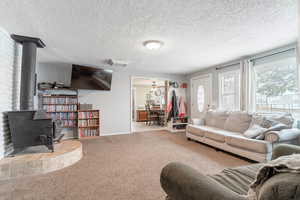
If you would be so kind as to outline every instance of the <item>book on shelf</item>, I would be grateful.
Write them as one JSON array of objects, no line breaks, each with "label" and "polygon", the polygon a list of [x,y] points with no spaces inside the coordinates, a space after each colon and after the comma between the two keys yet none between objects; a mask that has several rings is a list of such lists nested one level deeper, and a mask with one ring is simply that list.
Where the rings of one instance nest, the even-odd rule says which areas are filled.
[{"label": "book on shelf", "polygon": [[80,120],[79,118],[78,125],[80,127],[87,127],[92,126],[94,127],[99,125],[99,122],[98,124],[99,120],[97,119],[82,119]]},{"label": "book on shelf", "polygon": [[79,119],[88,119],[99,118],[99,112],[97,111],[79,111],[78,116]]},{"label": "book on shelf", "polygon": [[95,136],[99,136],[99,132],[98,129],[82,129],[80,130],[79,131],[80,137]]},{"label": "book on shelf", "polygon": [[72,120],[63,120],[62,123],[63,126],[66,127],[76,127],[77,126],[76,121]]},{"label": "book on shelf", "polygon": [[44,104],[76,104],[78,103],[76,95],[75,97],[54,97],[56,98],[50,97],[43,97],[42,102]]},{"label": "book on shelf", "polygon": [[70,111],[77,111],[77,105],[43,105],[43,110],[46,110],[48,112],[52,112],[59,111],[57,112]]},{"label": "book on shelf", "polygon": [[60,112],[58,113],[48,113],[48,116],[52,118],[54,120],[76,120],[77,118],[77,113],[73,112]]}]

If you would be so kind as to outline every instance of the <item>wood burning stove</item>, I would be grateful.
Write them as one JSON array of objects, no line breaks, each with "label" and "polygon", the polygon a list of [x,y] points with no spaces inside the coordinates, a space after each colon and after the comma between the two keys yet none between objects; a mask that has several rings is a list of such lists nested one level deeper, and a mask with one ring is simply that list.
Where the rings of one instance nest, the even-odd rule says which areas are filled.
[{"label": "wood burning stove", "polygon": [[62,137],[60,125],[56,121],[52,121],[52,119],[48,118],[45,111],[32,111],[34,107],[34,96],[36,92],[36,60],[37,48],[44,48],[45,46],[41,39],[37,38],[18,35],[11,35],[11,37],[17,42],[23,45],[22,52],[21,86],[20,97],[21,95],[20,104],[20,111],[15,111],[7,112],[11,136],[12,144],[14,148],[14,154],[19,152],[28,147],[34,146],[43,145],[47,146],[49,150],[54,151],[54,142],[59,141]]},{"label": "wood burning stove", "polygon": [[48,117],[45,111],[13,111],[7,113],[9,122],[9,126],[11,134],[11,137],[14,149],[14,154],[19,152],[28,147],[41,145],[45,145],[50,151],[54,152],[54,142],[58,141],[64,136],[61,133],[61,124],[55,121]]}]

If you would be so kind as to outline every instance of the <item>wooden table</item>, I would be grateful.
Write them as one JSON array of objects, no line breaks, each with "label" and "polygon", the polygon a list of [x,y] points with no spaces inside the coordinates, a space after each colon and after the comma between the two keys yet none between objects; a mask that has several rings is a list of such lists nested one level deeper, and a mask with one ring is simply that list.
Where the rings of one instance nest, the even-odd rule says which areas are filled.
[{"label": "wooden table", "polygon": [[[144,122],[148,121],[148,115],[147,110],[137,110],[136,113],[137,119],[136,117],[136,122]],[[157,114],[158,117],[160,115],[166,112],[162,109],[151,109],[152,114]]]}]

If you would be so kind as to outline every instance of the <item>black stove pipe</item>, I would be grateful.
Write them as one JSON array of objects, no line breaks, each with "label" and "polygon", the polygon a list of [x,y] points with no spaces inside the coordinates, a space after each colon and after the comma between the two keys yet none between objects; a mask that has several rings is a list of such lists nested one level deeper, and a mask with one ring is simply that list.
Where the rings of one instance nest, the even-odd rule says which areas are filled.
[{"label": "black stove pipe", "polygon": [[14,34],[10,36],[17,42],[23,45],[22,54],[21,84],[20,99],[20,110],[33,110],[34,108],[34,97],[36,90],[36,62],[37,48],[44,48],[45,46],[41,39],[31,37],[16,35],[15,36]]}]

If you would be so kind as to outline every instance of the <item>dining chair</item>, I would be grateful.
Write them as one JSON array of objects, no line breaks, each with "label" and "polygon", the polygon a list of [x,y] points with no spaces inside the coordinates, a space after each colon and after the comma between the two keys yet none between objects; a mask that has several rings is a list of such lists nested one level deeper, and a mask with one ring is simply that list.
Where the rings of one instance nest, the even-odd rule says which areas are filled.
[{"label": "dining chair", "polygon": [[165,115],[166,117],[165,112],[164,110],[160,110],[158,114],[158,118],[159,118],[158,122],[160,126],[164,126],[165,124]]},{"label": "dining chair", "polygon": [[158,118],[158,114],[155,110],[151,110],[151,108],[149,104],[146,104],[145,106],[147,114],[147,118],[146,125],[147,125],[151,126],[153,122],[153,125],[155,121],[156,122],[158,123],[159,117]]}]

